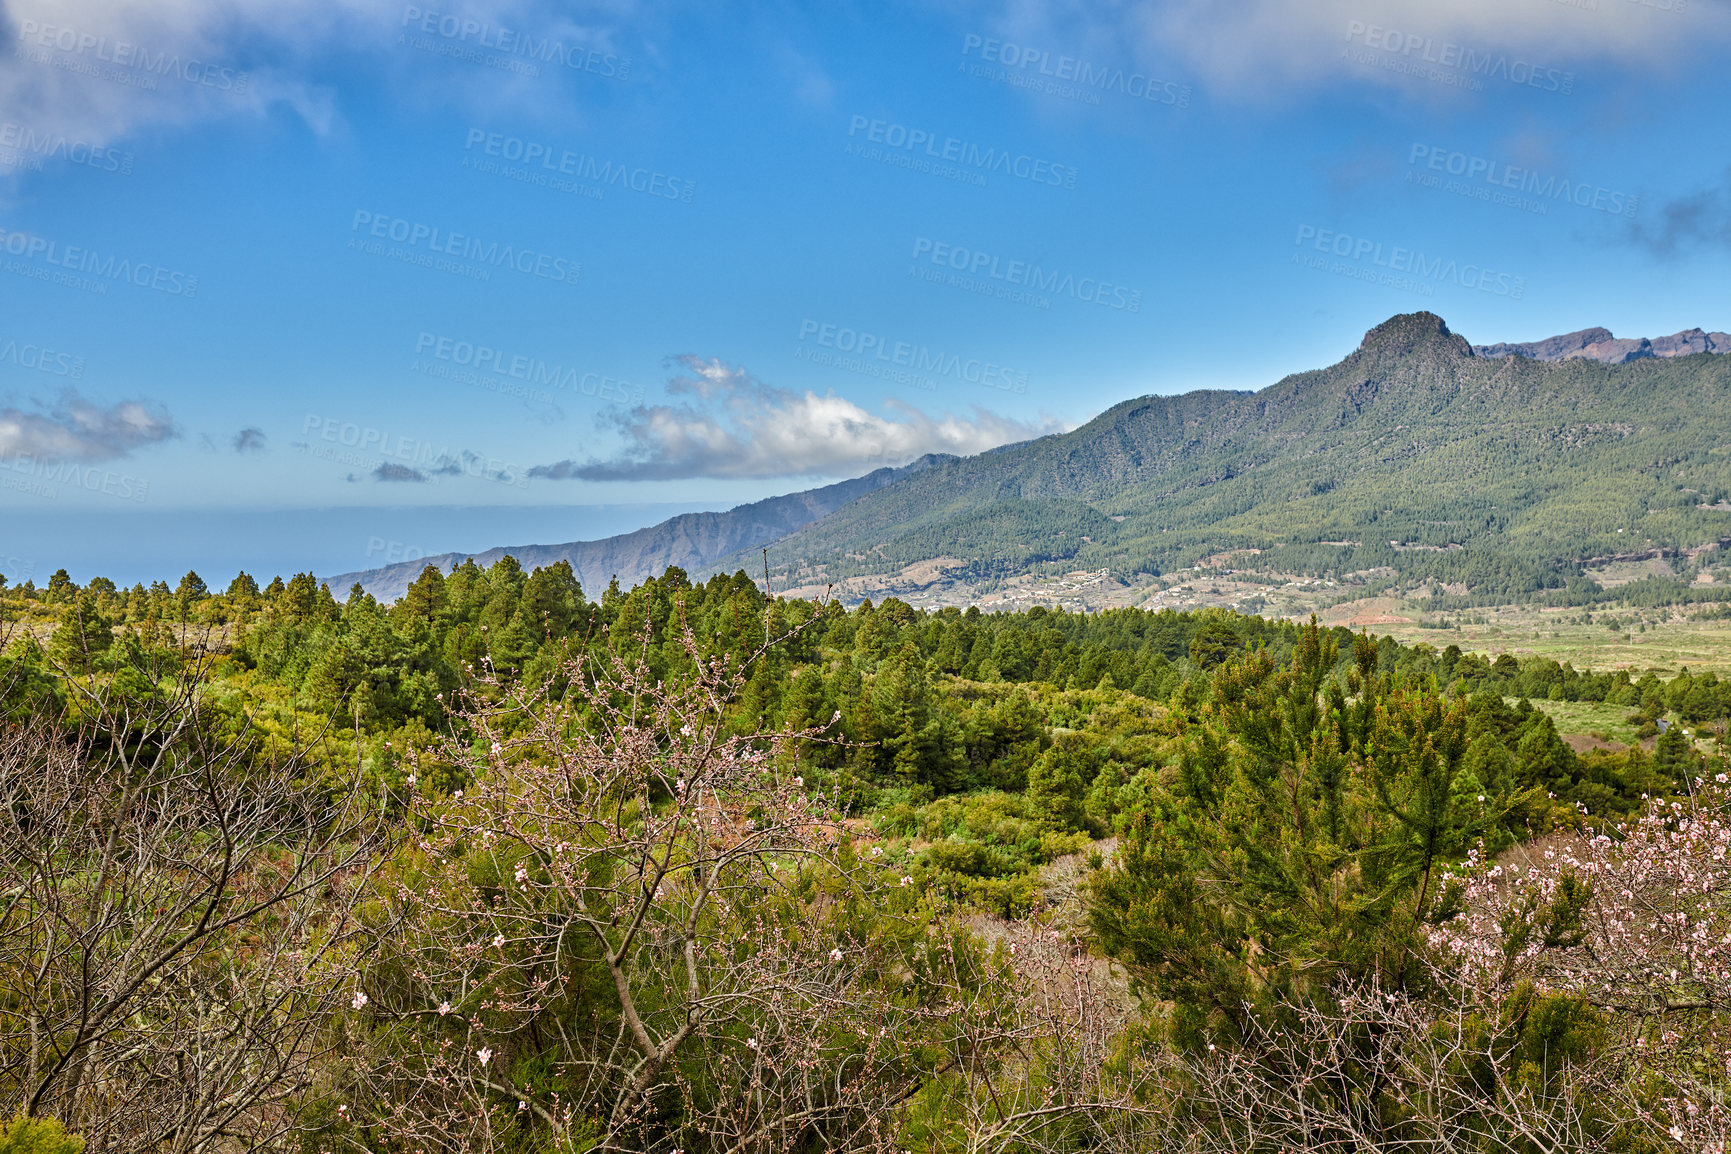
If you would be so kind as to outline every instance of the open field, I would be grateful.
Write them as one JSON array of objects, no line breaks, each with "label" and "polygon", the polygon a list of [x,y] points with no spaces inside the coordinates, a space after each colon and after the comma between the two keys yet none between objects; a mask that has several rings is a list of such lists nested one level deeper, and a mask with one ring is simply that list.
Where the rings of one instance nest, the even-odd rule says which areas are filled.
[{"label": "open field", "polygon": [[[1650,752],[1654,747],[1655,738],[1637,739],[1637,727],[1627,721],[1633,707],[1594,702],[1572,702],[1533,700],[1532,705],[1551,716],[1559,733],[1579,752],[1594,748],[1617,748],[1640,744]],[[1707,727],[1700,727],[1691,732],[1696,748],[1704,754],[1715,755],[1719,753],[1718,735]]]},{"label": "open field", "polygon": [[[1411,611],[1412,624],[1385,624],[1372,627],[1375,632],[1388,633],[1404,643],[1428,642],[1439,647],[1457,643],[1464,650],[1488,654],[1541,655],[1593,670],[1623,669],[1643,673],[1651,669],[1664,678],[1686,666],[1693,671],[1714,670],[1722,674],[1731,669],[1731,620],[1698,620],[1672,608],[1587,613],[1576,609],[1544,610],[1522,607],[1502,607],[1434,617]],[[1423,628],[1437,619],[1460,624],[1454,629]],[[1609,618],[1617,619],[1621,628],[1614,630],[1604,623]]]},{"label": "open field", "polygon": [[1633,707],[1599,702],[1574,702],[1535,700],[1532,704],[1550,716],[1561,735],[1596,738],[1600,743],[1630,747],[1638,742],[1637,726],[1627,721]]}]

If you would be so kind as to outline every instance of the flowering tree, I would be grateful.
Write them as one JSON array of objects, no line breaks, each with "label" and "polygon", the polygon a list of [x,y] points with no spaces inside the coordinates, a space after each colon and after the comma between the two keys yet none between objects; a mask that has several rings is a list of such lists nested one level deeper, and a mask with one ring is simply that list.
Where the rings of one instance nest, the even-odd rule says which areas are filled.
[{"label": "flowering tree", "polygon": [[1594,828],[1509,854],[1498,864],[1474,854],[1463,877],[1450,878],[1450,905],[1460,912],[1434,929],[1431,939],[1477,996],[1497,996],[1534,987],[1568,992],[1616,1016],[1632,1075],[1613,1097],[1623,1115],[1646,1129],[1656,1143],[1682,1149],[1723,1151],[1731,1132],[1731,1116],[1724,1106],[1726,1084],[1731,1081],[1731,1044],[1722,1015],[1731,1005],[1731,795],[1722,771],[1710,782],[1698,780],[1691,796],[1674,800],[1655,799],[1631,822]]},{"label": "flowering tree", "polygon": [[1632,823],[1594,827],[1510,854],[1504,865],[1486,862],[1478,850],[1470,856],[1463,876],[1449,878],[1458,915],[1442,922],[1431,934],[1432,942],[1454,958],[1477,986],[1503,990],[1525,980],[1579,993],[1603,1008],[1645,1013],[1731,1008],[1731,807],[1723,773],[1685,800],[1653,800]]},{"label": "flowering tree", "polygon": [[521,1128],[607,1149],[777,1150],[808,1140],[831,1150],[888,1150],[894,1114],[932,1067],[954,1062],[943,1041],[973,940],[933,911],[912,876],[894,877],[857,852],[833,802],[801,780],[791,749],[818,731],[728,735],[726,721],[743,676],[734,664],[704,660],[687,633],[692,679],[678,686],[651,679],[644,653],[607,653],[569,664],[545,684],[509,686],[484,675],[464,717],[467,737],[439,751],[466,784],[449,798],[417,792],[411,816],[420,830],[389,899],[391,921],[404,927],[401,947],[367,979],[374,1059],[336,1123],[425,1145],[490,1149]]}]

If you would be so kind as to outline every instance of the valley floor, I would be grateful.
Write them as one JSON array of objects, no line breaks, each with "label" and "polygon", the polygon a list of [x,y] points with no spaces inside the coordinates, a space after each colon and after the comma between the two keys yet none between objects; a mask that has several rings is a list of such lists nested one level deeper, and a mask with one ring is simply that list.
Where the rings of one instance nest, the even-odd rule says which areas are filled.
[{"label": "valley floor", "polygon": [[[1176,572],[1146,584],[1129,585],[1113,580],[1104,570],[1022,575],[999,582],[973,583],[951,579],[943,562],[926,562],[895,575],[848,578],[831,586],[801,586],[783,594],[802,597],[835,596],[849,602],[895,596],[920,609],[976,605],[986,612],[1023,610],[1036,605],[1083,613],[1123,607],[1186,610],[1213,607],[1302,622],[1314,613],[1323,622],[1392,636],[1404,644],[1429,643],[1440,650],[1451,644],[1490,657],[1539,655],[1570,662],[1578,669],[1654,671],[1664,678],[1681,670],[1731,672],[1731,620],[1702,616],[1711,606],[1582,609],[1508,605],[1438,613],[1424,608],[1427,595],[1405,596],[1380,586],[1390,572],[1353,573],[1338,581],[1234,569],[1231,562],[1250,559],[1222,553],[1196,569]],[[1608,588],[1648,574],[1651,566],[1625,566],[1593,575]],[[1701,585],[1716,583],[1705,573]]]}]

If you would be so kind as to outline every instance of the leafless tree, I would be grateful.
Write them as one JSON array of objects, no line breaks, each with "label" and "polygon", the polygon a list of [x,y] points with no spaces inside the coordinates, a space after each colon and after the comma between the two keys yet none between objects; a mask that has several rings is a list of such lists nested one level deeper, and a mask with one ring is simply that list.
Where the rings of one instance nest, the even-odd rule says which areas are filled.
[{"label": "leafless tree", "polygon": [[959,1004],[950,1019],[956,1064],[941,1073],[927,1093],[941,1099],[942,1148],[970,1154],[1013,1149],[1031,1154],[1083,1150],[1135,1150],[1168,1120],[1157,1098],[1159,1070],[1135,1059],[1131,1037],[1141,1018],[1137,1003],[1101,980],[1102,964],[1065,931],[1037,922],[1009,924],[990,960],[972,958],[975,974],[957,974],[951,983]]},{"label": "leafless tree", "polygon": [[336,1008],[355,998],[354,974],[365,950],[354,912],[390,839],[391,819],[360,781],[314,781],[300,756],[265,757],[247,738],[227,738],[200,698],[204,670],[195,662],[167,681],[124,693],[100,678],[63,676],[72,700],[66,717],[0,720],[0,1100],[0,1112],[49,1113],[86,1137],[91,1151],[187,1151],[258,1147],[293,1126],[295,1099],[311,1085],[335,1038]]},{"label": "leafless tree", "polygon": [[1288,1005],[1278,1014],[1248,1014],[1249,1032],[1238,1044],[1203,1050],[1169,1046],[1148,1051],[1149,1060],[1160,1072],[1170,1121],[1144,1149],[1202,1154],[1263,1150],[1316,1154],[1394,1150],[1452,1154],[1530,1151],[1579,1152],[1606,1150],[1604,1104],[1618,1089],[1609,1064],[1570,1068],[1543,1084],[1520,1080],[1508,1062],[1506,1040],[1494,1030],[1477,1030],[1470,1014],[1437,1014],[1417,1002],[1367,986],[1346,988],[1327,1004]]}]

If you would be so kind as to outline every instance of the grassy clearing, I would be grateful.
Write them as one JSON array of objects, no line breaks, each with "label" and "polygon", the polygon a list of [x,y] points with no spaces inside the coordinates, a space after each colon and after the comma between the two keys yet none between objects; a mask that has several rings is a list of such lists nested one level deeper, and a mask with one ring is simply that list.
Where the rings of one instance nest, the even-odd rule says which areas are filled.
[{"label": "grassy clearing", "polygon": [[1536,700],[1531,704],[1550,715],[1560,734],[1593,736],[1605,741],[1628,746],[1638,743],[1637,727],[1626,720],[1635,707],[1595,702],[1572,702]]},{"label": "grassy clearing", "polygon": [[[1637,734],[1637,727],[1626,720],[1636,707],[1594,702],[1568,702],[1533,699],[1532,706],[1550,715],[1561,736],[1584,736],[1623,746],[1632,746],[1639,743],[1651,751],[1653,745],[1652,738],[1642,741]],[[1717,739],[1710,727],[1689,727],[1697,750],[1712,757],[1718,753]],[[1675,715],[1670,715],[1673,722],[1677,722]]]}]

